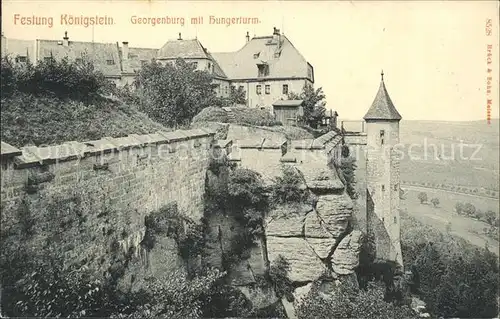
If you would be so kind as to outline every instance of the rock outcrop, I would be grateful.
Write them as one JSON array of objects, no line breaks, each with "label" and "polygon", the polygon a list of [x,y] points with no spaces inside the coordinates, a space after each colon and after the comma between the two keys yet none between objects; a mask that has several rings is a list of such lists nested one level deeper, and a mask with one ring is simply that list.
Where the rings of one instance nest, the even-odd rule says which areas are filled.
[{"label": "rock outcrop", "polygon": [[319,279],[324,275],[336,278],[343,276],[352,277],[356,268],[359,264],[359,254],[361,246],[361,231],[353,229],[352,223],[354,207],[351,198],[346,194],[343,183],[339,179],[335,171],[327,168],[320,170],[303,170],[296,168],[304,178],[304,182],[315,201],[310,204],[293,204],[281,205],[270,212],[266,219],[265,228],[267,248],[269,260],[275,259],[278,255],[282,255],[290,262],[291,268],[289,276],[297,288],[294,293],[296,300],[305,294],[310,288],[310,283]]}]

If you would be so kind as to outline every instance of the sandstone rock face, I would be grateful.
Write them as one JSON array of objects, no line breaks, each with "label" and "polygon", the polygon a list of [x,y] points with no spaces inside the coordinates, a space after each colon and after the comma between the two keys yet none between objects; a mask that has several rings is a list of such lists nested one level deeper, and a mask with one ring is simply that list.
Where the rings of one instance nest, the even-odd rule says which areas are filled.
[{"label": "sandstone rock face", "polygon": [[334,272],[341,275],[348,275],[354,273],[355,268],[359,265],[359,254],[361,247],[361,238],[362,234],[359,230],[354,230],[341,241],[338,246],[335,250],[332,257],[332,264]]},{"label": "sandstone rock face", "polygon": [[353,217],[354,207],[353,202],[344,189],[343,185],[335,171],[300,167],[298,169],[304,179],[304,185],[316,198],[315,204],[307,205],[283,205],[270,212],[265,221],[265,230],[268,256],[270,261],[281,255],[289,261],[291,268],[289,276],[292,281],[299,285],[293,293],[295,300],[292,305],[283,301],[289,318],[296,318],[294,307],[298,305],[300,301],[311,289],[312,283],[326,274],[335,279],[331,282],[335,285],[340,283],[340,276],[355,280],[355,269],[359,264],[359,257],[362,233],[358,230],[353,230]]},{"label": "sandstone rock face", "polygon": [[[354,268],[358,264],[353,261],[359,255],[359,247],[354,244],[359,239],[358,235],[349,235],[349,240],[342,245],[341,251],[335,255],[336,248],[349,230],[349,223],[352,216],[353,208],[352,201],[345,192],[338,193],[337,187],[328,184],[332,177],[328,174],[328,179],[323,179],[314,185],[323,189],[332,189],[337,193],[331,194],[319,195],[315,208],[307,205],[284,205],[277,208],[268,215],[265,224],[268,255],[271,261],[281,255],[285,257],[291,264],[290,279],[296,282],[309,282],[318,279],[331,266],[332,256],[336,255],[337,268],[340,274],[347,274],[352,273]],[[314,176],[325,176],[325,174],[315,174]],[[307,186],[312,183],[306,179]]]}]

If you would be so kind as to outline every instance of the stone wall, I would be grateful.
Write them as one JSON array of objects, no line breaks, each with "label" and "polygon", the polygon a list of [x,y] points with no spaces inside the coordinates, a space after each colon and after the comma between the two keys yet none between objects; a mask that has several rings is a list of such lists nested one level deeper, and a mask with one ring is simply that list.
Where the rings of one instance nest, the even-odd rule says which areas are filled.
[{"label": "stone wall", "polygon": [[26,186],[47,172],[54,176],[50,181],[42,182],[44,188],[48,185],[61,188],[75,188],[83,181],[104,177],[104,182],[101,186],[109,194],[112,204],[118,208],[130,208],[138,211],[138,218],[142,221],[144,214],[173,201],[177,202],[180,210],[193,219],[198,220],[202,217],[205,173],[208,166],[209,156],[208,149],[212,146],[214,133],[199,129],[187,131],[163,132],[146,135],[132,135],[122,138],[104,138],[100,140],[82,143],[72,142],[52,147],[24,147],[21,155],[11,157],[2,153],[1,202],[6,203],[21,198],[26,192]]},{"label": "stone wall", "polygon": [[[1,203],[2,207],[1,222],[3,238],[15,244],[21,242],[30,246],[42,248],[50,243],[59,242],[68,260],[81,261],[85,260],[91,268],[105,270],[111,263],[110,257],[112,252],[117,250],[126,254],[133,251],[138,260],[145,259],[151,271],[155,273],[182,266],[174,240],[170,238],[159,239],[155,248],[148,253],[139,247],[145,233],[145,217],[153,211],[176,201],[180,213],[198,222],[203,215],[206,172],[209,164],[209,150],[212,146],[214,132],[199,130],[164,132],[146,135],[132,135],[122,138],[109,138],[81,143],[73,142],[51,147],[28,147],[18,150],[2,143]],[[33,230],[31,238],[23,238],[22,230],[27,222]],[[20,213],[23,208],[26,212]]]}]

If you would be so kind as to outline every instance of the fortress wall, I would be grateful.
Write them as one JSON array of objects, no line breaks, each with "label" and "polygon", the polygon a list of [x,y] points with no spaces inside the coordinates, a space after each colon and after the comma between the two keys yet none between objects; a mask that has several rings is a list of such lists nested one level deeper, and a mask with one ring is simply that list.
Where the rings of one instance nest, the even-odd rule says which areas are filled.
[{"label": "fortress wall", "polygon": [[[141,243],[145,230],[144,219],[152,211],[172,202],[177,202],[179,211],[197,221],[203,216],[205,177],[209,162],[209,150],[212,146],[214,133],[199,129],[187,131],[163,132],[146,135],[133,135],[123,138],[105,138],[84,143],[72,142],[52,147],[26,147],[19,151],[2,143],[1,192],[2,213],[1,217],[2,233],[16,242],[22,234],[18,231],[28,222],[33,224],[36,233],[30,242],[34,245],[42,245],[52,231],[63,230],[64,241],[73,244],[68,250],[76,258],[105,256],[111,241],[116,240],[124,251]],[[83,213],[79,216],[69,216],[75,209],[52,209],[53,205],[63,206],[79,205]],[[21,202],[29,206],[29,217],[20,213]]]}]

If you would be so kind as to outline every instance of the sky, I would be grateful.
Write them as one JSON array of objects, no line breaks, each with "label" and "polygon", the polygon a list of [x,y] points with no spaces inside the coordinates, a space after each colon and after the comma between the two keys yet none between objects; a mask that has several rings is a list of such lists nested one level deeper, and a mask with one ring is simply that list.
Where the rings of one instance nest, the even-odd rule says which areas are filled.
[{"label": "sky", "polygon": [[[383,69],[386,87],[397,109],[405,120],[428,120],[451,121],[484,120],[487,116],[487,99],[491,98],[491,118],[499,118],[499,5],[497,1],[276,1],[163,1],[148,0],[111,1],[89,0],[85,1],[3,0],[2,5],[2,31],[6,37],[22,39],[62,39],[66,30],[71,41],[119,42],[128,41],[130,47],[143,47],[160,48],[167,40],[177,38],[180,31],[184,39],[197,37],[210,52],[236,51],[244,45],[246,32],[253,36],[271,35],[274,27],[279,28],[315,69],[315,87],[322,87],[327,99],[327,107],[336,110],[341,118],[357,120],[362,118],[370,106],[379,87],[381,70]],[[113,25],[84,26],[80,25],[61,25],[61,14],[77,16],[107,16],[113,19]],[[132,22],[133,17],[185,17],[184,25],[139,25]],[[242,24],[222,25],[209,23],[209,16],[222,17],[258,17],[258,24]],[[54,25],[20,25],[19,17],[53,17]],[[191,24],[190,17],[204,16],[204,24]],[[488,75],[492,78],[492,92],[487,94]],[[491,35],[486,35],[487,19],[491,19]],[[492,45],[491,56],[492,64],[488,65],[488,45]]]}]

